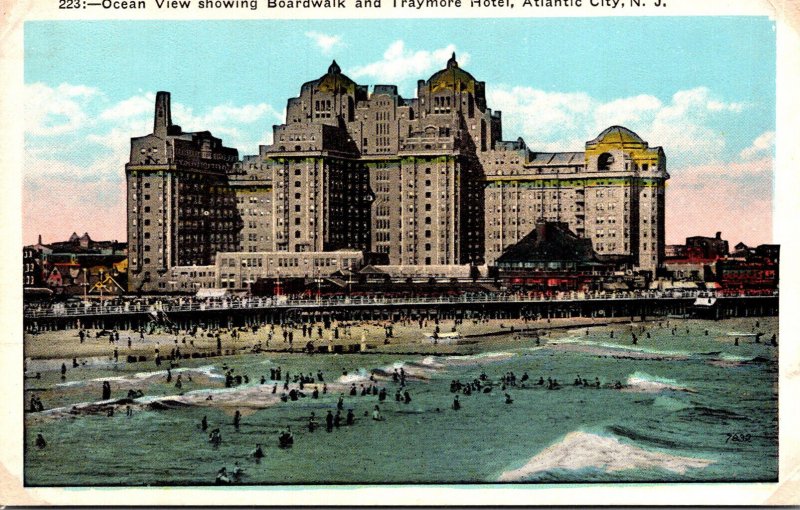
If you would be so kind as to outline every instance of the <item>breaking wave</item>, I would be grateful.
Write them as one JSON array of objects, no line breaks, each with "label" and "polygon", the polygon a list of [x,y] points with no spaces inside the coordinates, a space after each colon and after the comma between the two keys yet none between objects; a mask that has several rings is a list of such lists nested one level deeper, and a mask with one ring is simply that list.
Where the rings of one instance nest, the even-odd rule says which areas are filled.
[{"label": "breaking wave", "polygon": [[[597,470],[604,473],[611,473],[628,470],[661,469],[682,475],[691,469],[702,469],[714,462],[708,459],[672,455],[625,444],[615,437],[576,431],[568,434],[560,441],[544,449],[521,468],[502,472],[498,481],[526,481],[535,479],[546,473],[558,470],[565,471]],[[622,431],[630,434],[627,429]]]},{"label": "breaking wave", "polygon": [[676,381],[671,379],[655,376],[642,372],[638,371],[628,377],[625,390],[630,391],[651,392],[672,391],[680,391],[693,393],[694,390],[681,385]]}]

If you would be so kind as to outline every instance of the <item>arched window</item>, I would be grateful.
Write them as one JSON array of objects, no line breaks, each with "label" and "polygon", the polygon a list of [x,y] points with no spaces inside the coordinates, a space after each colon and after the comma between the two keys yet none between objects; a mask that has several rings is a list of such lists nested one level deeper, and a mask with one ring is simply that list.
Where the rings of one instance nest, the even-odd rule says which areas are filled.
[{"label": "arched window", "polygon": [[609,171],[611,166],[614,162],[614,157],[609,153],[604,153],[599,156],[598,161],[598,171]]}]

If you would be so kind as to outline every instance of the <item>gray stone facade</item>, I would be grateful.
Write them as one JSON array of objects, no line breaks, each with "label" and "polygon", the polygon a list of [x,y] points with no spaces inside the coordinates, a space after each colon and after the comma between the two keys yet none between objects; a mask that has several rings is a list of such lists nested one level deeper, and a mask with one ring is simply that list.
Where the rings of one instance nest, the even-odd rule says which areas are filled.
[{"label": "gray stone facade", "polygon": [[[668,177],[663,149],[653,148],[628,129],[614,125],[586,144],[584,152],[542,153],[529,149],[523,140],[502,141],[501,115],[487,107],[484,84],[459,67],[454,54],[444,69],[417,84],[417,98],[402,98],[394,85],[361,86],[343,74],[335,61],[321,78],[302,84],[299,95],[288,100],[285,123],[273,127],[273,144],[260,147],[259,154],[238,159],[236,150],[227,148],[208,132],[186,133],[170,122],[169,93],[158,93],[153,134],[131,140],[131,159],[125,170],[128,180],[128,225],[131,266],[130,291],[170,291],[170,268],[214,265],[217,253],[315,253],[348,250],[386,254],[390,264],[407,266],[492,265],[505,249],[526,236],[539,220],[564,222],[580,237],[590,239],[597,254],[634,269],[655,271],[664,258],[664,182]],[[236,276],[237,284],[246,287],[249,279]]]},{"label": "gray stone facade", "polygon": [[241,229],[241,220],[237,213],[235,192],[228,184],[228,174],[238,159],[238,150],[226,147],[208,132],[186,133],[171,122],[170,97],[167,92],[159,92],[156,99],[153,134],[131,139],[130,161],[126,164],[129,264],[129,291],[170,291],[168,270],[175,266],[205,265],[213,264],[216,252],[238,250],[237,236]]}]

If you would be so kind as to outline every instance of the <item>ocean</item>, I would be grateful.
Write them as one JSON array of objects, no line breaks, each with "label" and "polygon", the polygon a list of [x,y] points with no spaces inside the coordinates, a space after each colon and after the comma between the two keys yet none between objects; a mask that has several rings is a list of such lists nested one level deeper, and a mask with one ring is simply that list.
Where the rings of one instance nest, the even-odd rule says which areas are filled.
[{"label": "ocean", "polygon": [[[730,333],[752,331],[756,319],[714,322],[670,319],[670,327],[651,322],[550,331],[537,345],[534,336],[511,334],[459,347],[459,353],[445,355],[384,353],[321,355],[263,353],[184,361],[167,384],[165,371],[150,362],[70,369],[64,382],[57,370],[43,371],[41,379],[26,379],[26,403],[34,393],[45,403],[46,412],[25,414],[25,483],[30,486],[166,486],[214,484],[219,468],[242,469],[241,484],[389,484],[775,481],[778,474],[778,349],[768,342],[777,329],[777,318],[760,318],[761,344],[751,336],[741,336],[737,347]],[[282,383],[273,395],[269,369],[280,367],[284,375],[323,373],[329,391],[315,400],[308,384],[297,401],[280,402]],[[110,417],[101,401],[102,381],[110,381],[113,399],[123,398],[131,388],[141,389],[145,395],[131,403],[132,416],[127,416],[124,403]],[[452,381],[471,381],[486,373],[480,392],[458,393],[461,409],[453,410]],[[396,402],[392,372],[403,368],[411,403]],[[343,393],[342,426],[326,433],[325,416]],[[387,401],[360,395],[361,385],[386,387]],[[233,375],[247,375],[249,383],[225,389],[225,372],[233,367]],[[278,448],[278,435],[290,426],[295,440],[292,448]],[[208,442],[208,431],[218,428],[223,439],[217,447]],[[312,411],[322,427],[310,433],[306,424]],[[517,385],[502,388],[501,376],[513,372]],[[266,456],[257,463],[250,453],[260,444]],[[37,434],[42,434],[48,445],[41,449],[33,446]],[[345,427],[343,418],[352,408],[356,423]],[[375,405],[379,405],[384,421],[370,419]],[[237,430],[232,421],[237,409],[243,417]],[[558,380],[559,389],[548,389],[547,378]],[[210,430],[202,432],[199,425],[205,415]],[[578,375],[591,386],[573,385]],[[184,387],[173,386],[179,373]],[[358,394],[348,394],[354,383]]]}]

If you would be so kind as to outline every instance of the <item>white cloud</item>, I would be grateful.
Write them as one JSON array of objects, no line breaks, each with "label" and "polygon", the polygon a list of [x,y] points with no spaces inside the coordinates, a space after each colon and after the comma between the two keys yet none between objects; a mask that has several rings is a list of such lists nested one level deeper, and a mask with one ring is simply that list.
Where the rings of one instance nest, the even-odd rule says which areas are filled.
[{"label": "white cloud", "polygon": [[[208,130],[215,136],[221,138],[226,146],[239,149],[240,154],[246,154],[257,153],[259,144],[264,144],[271,140],[272,124],[284,122],[285,117],[284,113],[265,103],[235,106],[229,104],[214,106],[205,113],[195,114],[193,110],[179,103],[172,103],[172,118],[173,122],[182,126],[185,131],[193,131]],[[268,140],[264,135],[265,131],[269,133]]]},{"label": "white cloud", "polygon": [[340,36],[326,34],[314,31],[309,31],[304,34],[309,38],[321,49],[324,54],[328,54],[336,47],[342,45],[342,40]]},{"label": "white cloud", "polygon": [[[451,44],[445,47],[430,51],[424,50],[414,51],[406,48],[404,41],[398,40],[391,44],[383,54],[383,59],[354,69],[350,73],[354,78],[369,77],[384,83],[396,83],[411,78],[423,78],[426,74],[445,67],[446,63],[456,49],[455,45]],[[467,65],[470,57],[468,53],[458,53],[459,66]]]},{"label": "white cloud", "polygon": [[775,140],[775,131],[766,131],[753,140],[751,145],[740,152],[740,157],[747,160],[767,154],[771,154],[774,148]]},{"label": "white cloud", "polygon": [[42,83],[27,84],[24,91],[25,113],[25,129],[28,134],[40,136],[48,136],[61,135],[81,129],[90,121],[86,111],[86,105],[94,97],[99,96],[99,91],[95,88],[64,83],[54,88]]},{"label": "white cloud", "polygon": [[146,114],[151,114],[154,110],[155,94],[151,93],[145,93],[145,94],[137,96],[121,101],[101,112],[99,116],[103,120],[117,121],[131,118],[132,117],[139,117]]},{"label": "white cloud", "polygon": [[504,138],[524,137],[532,148],[545,151],[582,150],[585,142],[592,139],[610,125],[622,125],[631,129],[654,144],[669,147],[669,155],[688,163],[718,159],[725,146],[725,137],[712,126],[719,115],[738,114],[744,107],[743,103],[726,102],[714,96],[708,88],[700,87],[676,92],[666,104],[653,95],[640,95],[603,101],[581,92],[568,93],[550,92],[528,87],[510,87],[502,85],[488,89],[488,102],[494,109],[503,110]]}]

